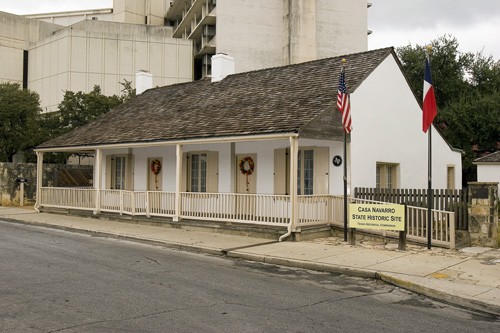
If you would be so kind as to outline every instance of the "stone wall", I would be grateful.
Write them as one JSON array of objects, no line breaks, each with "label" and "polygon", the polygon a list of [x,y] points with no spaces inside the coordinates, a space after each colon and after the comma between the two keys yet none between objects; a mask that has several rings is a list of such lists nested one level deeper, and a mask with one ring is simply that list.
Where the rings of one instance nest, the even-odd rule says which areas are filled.
[{"label": "stone wall", "polygon": [[469,233],[472,246],[479,246],[500,247],[500,235],[498,225],[499,212],[498,183],[483,183],[475,182],[473,183],[468,183],[469,195],[468,212],[469,210]]},{"label": "stone wall", "polygon": [[[0,206],[19,205],[19,195],[20,185],[17,181],[18,178],[25,178],[28,180],[24,185],[24,205],[33,204],[35,200],[36,188],[36,163],[0,163]],[[44,164],[43,173],[43,179],[42,186],[56,186],[61,185],[68,186],[62,183],[61,175],[65,174],[69,171],[83,171],[88,174],[92,174],[93,166],[74,165]],[[91,179],[86,179],[86,181],[81,181],[72,186],[91,186]]]}]

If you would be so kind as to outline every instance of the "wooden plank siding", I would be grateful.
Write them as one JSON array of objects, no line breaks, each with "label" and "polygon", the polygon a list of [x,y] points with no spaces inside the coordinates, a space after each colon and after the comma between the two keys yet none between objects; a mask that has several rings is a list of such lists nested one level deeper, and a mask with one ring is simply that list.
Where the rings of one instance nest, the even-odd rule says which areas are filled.
[{"label": "wooden plank siding", "polygon": [[[427,207],[427,189],[384,189],[355,187],[354,198],[392,203],[403,204],[419,207]],[[433,205],[433,209],[437,210],[450,211],[455,213],[455,224],[456,230],[468,230],[468,204],[467,189],[452,190],[448,189],[432,189]]]}]

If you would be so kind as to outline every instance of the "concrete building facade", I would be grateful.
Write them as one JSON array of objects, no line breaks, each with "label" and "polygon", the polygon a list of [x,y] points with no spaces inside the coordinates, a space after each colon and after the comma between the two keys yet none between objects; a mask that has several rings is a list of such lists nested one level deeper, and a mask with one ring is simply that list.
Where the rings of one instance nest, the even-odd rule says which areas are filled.
[{"label": "concrete building facade", "polygon": [[350,53],[367,51],[367,11],[368,5],[366,0],[339,1],[329,0],[255,0],[251,1],[239,0],[173,0],[165,16],[168,25],[174,28],[174,37],[194,40],[195,78],[211,76],[211,56],[217,53],[227,54],[235,58],[236,73],[259,69],[292,64]]},{"label": "concrete building facade", "polygon": [[28,70],[26,62],[28,61],[28,52],[30,44],[35,43],[51,35],[61,27],[57,25],[29,19],[8,13],[0,12],[0,55],[2,62],[0,69],[0,82],[11,82],[18,83],[24,87],[28,86]]},{"label": "concrete building facade", "polygon": [[153,86],[162,86],[192,80],[192,47],[190,42],[172,38],[170,27],[149,27],[145,25],[128,24],[111,22],[85,20],[57,31],[51,36],[31,45],[29,52],[29,66],[30,70],[28,87],[40,94],[42,105],[47,111],[54,111],[63,97],[65,90],[86,92],[91,90],[95,85],[99,85],[105,95],[120,95],[125,80],[133,82],[136,73],[141,70],[149,71],[153,76]]},{"label": "concrete building facade", "polygon": [[[106,21],[101,19],[122,20],[132,22],[140,15],[132,15],[125,4],[133,4],[133,1],[115,1],[117,5],[123,4],[114,15],[109,16],[105,10],[99,11],[105,16],[93,16],[89,19],[88,13],[79,12],[65,13],[52,13],[51,22],[71,24],[67,26],[47,22],[37,19],[0,12],[0,53],[3,63],[0,67],[0,82],[14,82],[39,94],[42,109],[47,112],[56,110],[66,91],[91,91],[95,85],[99,85],[105,95],[120,95],[124,81],[131,81],[134,87],[134,75],[141,70],[150,72],[154,76],[153,87],[189,81],[193,79],[192,41],[172,38],[172,27]],[[152,15],[145,15],[142,20],[159,23],[158,17]],[[132,8],[138,12],[143,8]],[[164,9],[154,9],[159,12]]]}]

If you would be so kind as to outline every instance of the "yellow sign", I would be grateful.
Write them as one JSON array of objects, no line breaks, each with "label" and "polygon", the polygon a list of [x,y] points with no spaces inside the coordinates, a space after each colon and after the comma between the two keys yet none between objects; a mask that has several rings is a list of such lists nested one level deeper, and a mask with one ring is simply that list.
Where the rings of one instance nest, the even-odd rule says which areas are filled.
[{"label": "yellow sign", "polygon": [[385,230],[404,231],[405,215],[405,205],[389,204],[349,204],[349,228],[370,229]]}]

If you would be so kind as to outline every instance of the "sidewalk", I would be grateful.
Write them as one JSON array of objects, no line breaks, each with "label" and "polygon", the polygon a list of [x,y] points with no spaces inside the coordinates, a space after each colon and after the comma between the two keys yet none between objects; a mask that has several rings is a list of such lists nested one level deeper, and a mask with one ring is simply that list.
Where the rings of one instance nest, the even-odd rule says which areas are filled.
[{"label": "sidewalk", "polygon": [[255,261],[378,279],[405,289],[456,305],[493,314],[500,315],[500,249],[476,247],[454,250],[435,248],[431,250],[418,246],[409,245],[407,251],[399,251],[396,244],[383,245],[372,243],[363,243],[351,246],[337,238],[331,237],[299,242],[275,242],[263,239],[209,232],[154,226],[78,216],[44,213],[36,213],[32,208],[0,207],[0,220],[17,222],[66,230],[88,233],[158,244],[171,248],[221,255]]}]

